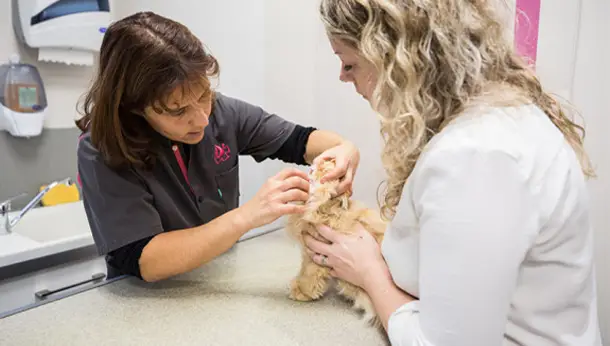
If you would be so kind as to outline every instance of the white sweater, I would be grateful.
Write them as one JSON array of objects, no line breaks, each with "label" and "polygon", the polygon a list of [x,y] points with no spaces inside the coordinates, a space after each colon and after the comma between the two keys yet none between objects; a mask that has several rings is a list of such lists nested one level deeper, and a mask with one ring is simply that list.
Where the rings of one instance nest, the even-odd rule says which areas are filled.
[{"label": "white sweater", "polygon": [[389,319],[388,335],[393,345],[475,346],[512,345],[543,346],[582,346],[601,345],[597,314],[597,301],[593,251],[593,234],[589,213],[589,201],[584,178],[576,156],[562,134],[539,108],[530,105],[516,108],[474,109],[457,118],[429,143],[405,186],[399,206],[382,245],[382,251],[397,286],[420,299],[400,307]]}]

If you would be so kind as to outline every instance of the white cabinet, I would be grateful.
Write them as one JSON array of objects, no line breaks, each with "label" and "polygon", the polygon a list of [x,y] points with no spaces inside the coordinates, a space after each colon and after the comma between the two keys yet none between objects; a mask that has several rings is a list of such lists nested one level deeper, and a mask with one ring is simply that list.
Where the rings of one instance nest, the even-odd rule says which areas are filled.
[{"label": "white cabinet", "polygon": [[[49,302],[94,286],[101,281],[91,282],[49,295],[39,300],[35,294],[44,290],[54,291],[65,287],[69,287],[81,282],[91,279],[94,274],[106,274],[106,265],[103,257],[89,257],[85,259],[72,258],[79,255],[71,253],[55,255],[54,261],[65,262],[54,266],[14,277],[3,279],[0,283],[0,318],[14,311],[38,304]],[[14,266],[15,270],[28,270],[20,267],[37,265],[34,263],[25,263]],[[44,261],[44,258],[37,261]]]}]

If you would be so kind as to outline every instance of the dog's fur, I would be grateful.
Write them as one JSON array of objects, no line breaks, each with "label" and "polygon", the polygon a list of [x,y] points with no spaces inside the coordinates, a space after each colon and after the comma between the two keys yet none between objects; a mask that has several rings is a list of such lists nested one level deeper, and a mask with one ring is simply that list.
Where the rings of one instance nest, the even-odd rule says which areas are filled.
[{"label": "dog's fur", "polygon": [[[316,227],[320,225],[326,225],[338,232],[348,234],[354,231],[358,222],[374,236],[377,242],[381,242],[387,225],[381,218],[378,212],[367,208],[357,201],[350,199],[349,192],[335,197],[335,190],[339,184],[338,180],[327,182],[323,184],[319,183],[320,178],[335,167],[334,160],[325,161],[318,167],[312,167],[310,171],[310,197],[306,204],[307,210],[304,214],[291,216],[288,221],[287,232],[299,241],[302,247],[302,262],[299,274],[292,280],[289,297],[294,300],[303,301],[317,300],[323,296],[329,287],[330,268],[316,264],[305,251],[305,246],[303,236],[308,233],[315,237],[322,238],[318,233]],[[336,281],[339,294],[352,301],[354,308],[364,311],[364,319],[374,326],[379,327],[380,322],[369,296],[360,288],[342,280]]]}]

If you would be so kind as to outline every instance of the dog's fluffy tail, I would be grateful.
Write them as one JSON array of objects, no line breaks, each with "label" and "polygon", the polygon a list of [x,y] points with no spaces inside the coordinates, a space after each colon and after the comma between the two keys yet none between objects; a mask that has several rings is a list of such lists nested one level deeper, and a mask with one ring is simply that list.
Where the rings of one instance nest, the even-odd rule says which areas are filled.
[{"label": "dog's fluffy tail", "polygon": [[345,297],[353,303],[353,308],[363,312],[362,318],[370,325],[374,327],[381,327],[381,322],[377,314],[373,304],[370,298],[366,292],[360,288],[344,281],[338,280],[337,285],[339,294]]}]

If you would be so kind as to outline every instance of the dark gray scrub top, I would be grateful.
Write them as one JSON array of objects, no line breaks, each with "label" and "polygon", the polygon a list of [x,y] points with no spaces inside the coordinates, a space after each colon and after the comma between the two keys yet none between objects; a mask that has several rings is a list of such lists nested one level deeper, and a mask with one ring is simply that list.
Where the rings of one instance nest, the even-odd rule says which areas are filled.
[{"label": "dark gray scrub top", "polygon": [[[92,145],[89,133],[85,133],[79,142],[77,153],[79,178],[82,183],[83,202],[95,243],[100,254],[106,254],[133,242],[165,232],[193,227],[204,224],[239,206],[239,188],[238,155],[251,155],[256,161],[261,161],[277,151],[292,133],[296,125],[253,105],[218,93],[202,142],[190,147],[189,158],[184,158],[168,139],[162,147],[162,152],[153,169],[149,171],[134,168],[118,171],[113,170],[106,166],[100,154]],[[183,161],[188,161],[187,179],[181,174]]]}]

